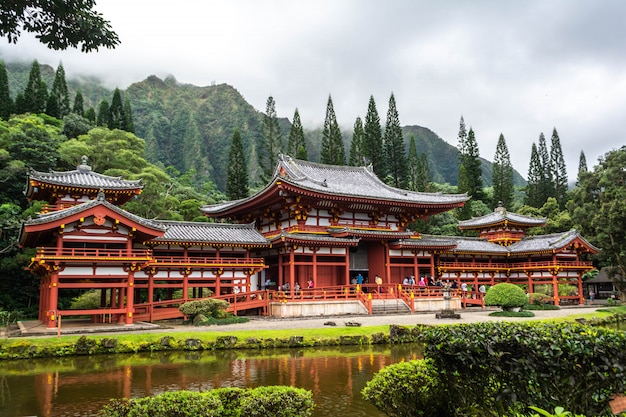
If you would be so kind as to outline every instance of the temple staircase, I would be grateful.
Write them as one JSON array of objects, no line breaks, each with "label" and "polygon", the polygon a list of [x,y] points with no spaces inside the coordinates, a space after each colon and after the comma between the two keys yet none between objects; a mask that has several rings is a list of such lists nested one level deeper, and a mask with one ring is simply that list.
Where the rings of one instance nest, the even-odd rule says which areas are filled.
[{"label": "temple staircase", "polygon": [[411,311],[409,307],[402,299],[376,299],[372,300],[372,315],[382,315],[411,314]]}]

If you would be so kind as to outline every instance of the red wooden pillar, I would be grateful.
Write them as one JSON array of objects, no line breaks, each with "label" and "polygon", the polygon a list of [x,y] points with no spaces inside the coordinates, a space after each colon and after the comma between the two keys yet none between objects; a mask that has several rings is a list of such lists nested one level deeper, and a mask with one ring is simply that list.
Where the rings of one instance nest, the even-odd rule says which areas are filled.
[{"label": "red wooden pillar", "polygon": [[312,273],[312,277],[314,284],[314,288],[318,287],[317,280],[317,251],[320,249],[316,247],[316,248],[313,249],[313,263],[312,267],[313,269]]},{"label": "red wooden pillar", "polygon": [[579,303],[580,305],[584,305],[583,285],[582,284],[582,272],[578,272],[577,275],[577,282],[579,299]]},{"label": "red wooden pillar", "polygon": [[[124,302],[126,295],[126,287],[124,286],[125,287],[121,287],[118,289],[118,293],[117,308],[120,309],[124,309]],[[124,315],[120,314],[119,314],[117,320],[118,318],[118,323],[122,323],[126,321]],[[121,284],[124,285],[128,285],[126,284]]]},{"label": "red wooden pillar", "polygon": [[127,288],[125,323],[127,325],[133,325],[134,301],[134,272],[130,270],[128,277],[128,290]]},{"label": "red wooden pillar", "polygon": [[58,271],[53,270],[51,274],[50,281],[50,286],[48,296],[48,306],[47,315],[46,319],[48,328],[52,328],[56,327],[58,318]]},{"label": "red wooden pillar", "polygon": [[386,277],[384,281],[384,282],[388,284],[391,283],[391,270],[390,261],[389,248],[387,244],[387,242],[383,242],[383,252],[385,268],[385,273]]},{"label": "red wooden pillar", "polygon": [[345,250],[345,257],[344,278],[344,284],[342,285],[349,285],[350,283],[350,264],[349,255],[350,251],[348,247],[346,247]]},{"label": "red wooden pillar", "polygon": [[295,250],[293,246],[289,248],[289,277],[290,291],[290,295],[292,299],[295,297]]}]

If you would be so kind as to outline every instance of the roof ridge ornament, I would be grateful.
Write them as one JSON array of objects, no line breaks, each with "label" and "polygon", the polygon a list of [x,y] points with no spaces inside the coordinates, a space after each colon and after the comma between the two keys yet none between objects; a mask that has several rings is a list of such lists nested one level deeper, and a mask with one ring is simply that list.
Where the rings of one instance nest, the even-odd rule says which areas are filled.
[{"label": "roof ridge ornament", "polygon": [[87,164],[88,160],[88,157],[85,155],[84,154],[81,158],[81,166],[80,164],[77,168],[77,170],[83,172],[87,171],[91,171],[93,169]]}]

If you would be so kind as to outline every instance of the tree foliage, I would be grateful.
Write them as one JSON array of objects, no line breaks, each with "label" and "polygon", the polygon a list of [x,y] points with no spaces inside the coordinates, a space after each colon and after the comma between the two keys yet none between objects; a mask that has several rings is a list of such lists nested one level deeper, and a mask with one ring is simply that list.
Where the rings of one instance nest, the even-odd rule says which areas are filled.
[{"label": "tree foliage", "polygon": [[64,50],[70,47],[76,48],[80,47],[82,52],[97,50],[101,47],[114,48],[120,42],[117,34],[112,30],[109,22],[93,9],[95,5],[95,0],[74,0],[70,2],[64,1],[20,0],[21,1],[5,2],[0,10],[0,36],[8,38],[9,43],[16,43],[22,31],[35,33],[37,39],[51,49]]},{"label": "tree foliage", "polygon": [[583,235],[588,237],[591,242],[602,249],[598,256],[601,266],[606,266],[618,289],[626,296],[626,146],[607,153],[599,159],[598,165],[594,167],[593,171],[581,173],[578,186],[571,193],[571,201],[567,204],[572,219]]},{"label": "tree foliage", "polygon": [[345,150],[342,136],[335,113],[331,96],[329,94],[326,111],[326,115],[324,125],[322,141],[322,146],[320,158],[321,163],[336,165],[345,165]]},{"label": "tree foliage", "polygon": [[298,159],[303,160],[308,160],[308,155],[304,132],[299,113],[297,107],[294,112],[293,120],[288,139],[287,153],[292,156]]},{"label": "tree foliage", "polygon": [[10,93],[8,80],[8,76],[6,68],[4,61],[0,61],[0,119],[8,120],[14,109],[13,107],[14,105]]},{"label": "tree foliage", "polygon": [[493,191],[494,189],[493,202],[494,206],[496,206],[501,202],[504,207],[511,207],[513,200],[513,170],[510,159],[510,155],[503,135],[500,134],[495,153],[493,165]]},{"label": "tree foliage", "polygon": [[564,209],[567,200],[568,182],[568,178],[563,154],[558,133],[554,127],[551,139],[550,157],[554,190],[552,194],[556,199],[560,207]]},{"label": "tree foliage", "polygon": [[360,117],[357,117],[354,124],[354,128],[350,146],[349,165],[354,166],[362,166],[366,164],[366,156],[364,147],[365,145],[365,133],[362,120]]},{"label": "tree foliage", "polygon": [[239,130],[235,130],[229,155],[229,159],[227,175],[226,190],[227,197],[231,200],[235,200],[247,197],[249,193],[248,180],[248,172],[247,165],[240,133]]},{"label": "tree foliage", "polygon": [[402,188],[406,187],[407,163],[407,159],[405,153],[405,146],[403,134],[401,128],[394,95],[392,93],[389,100],[389,105],[383,142],[384,144],[386,172],[392,186]]},{"label": "tree foliage", "polygon": [[278,160],[278,156],[283,150],[282,136],[278,122],[274,99],[271,95],[267,100],[266,105],[266,112],[263,118],[262,131],[262,140],[257,150],[259,159],[259,163],[262,169],[266,181],[270,178],[276,166]]},{"label": "tree foliage", "polygon": [[370,96],[368,107],[365,119],[364,130],[365,134],[363,144],[363,151],[367,160],[366,164],[372,164],[374,173],[380,178],[384,178],[386,173],[385,172],[382,132],[380,122],[380,118],[377,110],[375,101],[373,96]]}]

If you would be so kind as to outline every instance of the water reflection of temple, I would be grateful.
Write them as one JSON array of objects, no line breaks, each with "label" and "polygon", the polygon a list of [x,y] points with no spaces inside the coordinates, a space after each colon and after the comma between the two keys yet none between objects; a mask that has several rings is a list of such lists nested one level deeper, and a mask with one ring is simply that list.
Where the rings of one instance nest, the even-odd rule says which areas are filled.
[{"label": "water reflection of temple", "polygon": [[[120,357],[107,358],[103,361],[79,359],[62,370],[15,377],[16,372],[10,372],[9,382],[16,387],[21,386],[14,408],[9,409],[7,416],[37,415],[41,417],[55,417],[75,415],[87,416],[94,415],[111,398],[134,398],[158,394],[166,391],[182,389],[199,391],[220,387],[251,387],[273,385],[287,385],[311,390],[318,407],[327,415],[339,413],[346,417],[352,415],[380,415],[366,413],[372,411],[372,407],[361,399],[360,391],[376,371],[396,361],[417,357],[416,350],[407,350],[393,356],[389,351],[377,352],[371,350],[349,349],[347,353],[338,350],[318,351],[282,351],[268,355],[244,356],[226,353],[221,355],[205,352],[189,357],[177,354],[168,355]],[[367,414],[349,414],[359,410]]]}]

